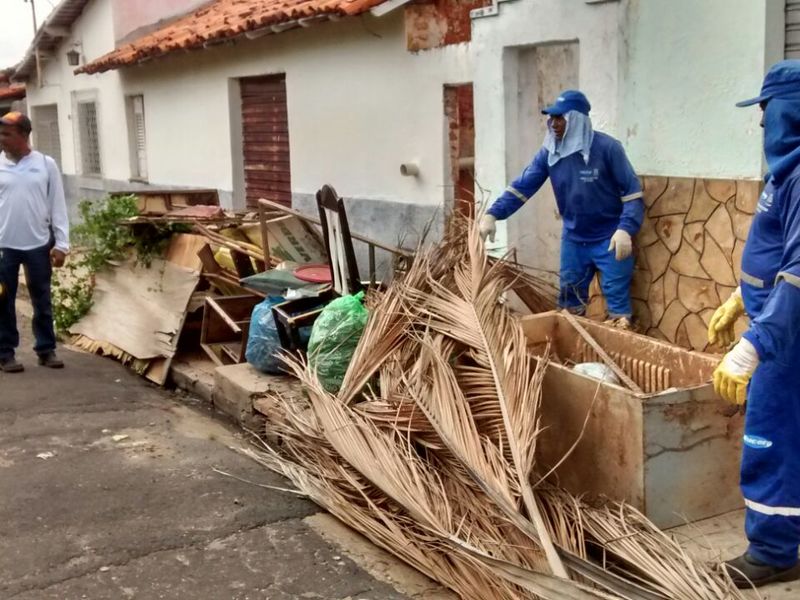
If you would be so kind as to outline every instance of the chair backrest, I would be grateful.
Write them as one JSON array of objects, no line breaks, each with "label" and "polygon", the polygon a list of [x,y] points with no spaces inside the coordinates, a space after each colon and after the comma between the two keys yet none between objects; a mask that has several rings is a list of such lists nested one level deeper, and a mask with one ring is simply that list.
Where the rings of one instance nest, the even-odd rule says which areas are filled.
[{"label": "chair backrest", "polygon": [[339,198],[332,186],[326,184],[316,195],[321,224],[327,253],[331,270],[333,289],[339,295],[348,295],[356,293],[364,289],[359,274],[343,200]]}]

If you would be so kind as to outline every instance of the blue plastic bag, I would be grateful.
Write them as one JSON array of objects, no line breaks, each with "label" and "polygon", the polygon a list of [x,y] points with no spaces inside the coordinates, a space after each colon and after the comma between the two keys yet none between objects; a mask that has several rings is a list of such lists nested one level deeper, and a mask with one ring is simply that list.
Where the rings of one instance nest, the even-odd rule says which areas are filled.
[{"label": "blue plastic bag", "polygon": [[280,374],[284,372],[282,361],[278,358],[282,347],[273,316],[272,307],[285,301],[284,297],[276,296],[270,296],[253,308],[245,356],[248,363],[260,371],[269,374]]}]

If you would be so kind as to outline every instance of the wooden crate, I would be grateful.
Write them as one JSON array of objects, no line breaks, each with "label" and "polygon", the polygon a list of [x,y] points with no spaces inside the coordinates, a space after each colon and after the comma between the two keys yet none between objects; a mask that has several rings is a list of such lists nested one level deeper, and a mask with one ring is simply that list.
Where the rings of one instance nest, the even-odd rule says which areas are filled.
[{"label": "wooden crate", "polygon": [[245,296],[207,297],[205,301],[201,331],[201,346],[206,353],[217,365],[234,364],[245,362],[245,355],[252,312],[254,308],[262,299],[256,296],[244,295]]},{"label": "wooden crate", "polygon": [[630,503],[661,527],[669,527],[718,515],[743,506],[738,486],[743,417],[731,414],[730,407],[715,395],[710,380],[719,358],[694,352],[664,342],[583,319],[578,320],[597,342],[644,391],[639,394],[619,385],[605,383],[574,372],[571,367],[580,362],[599,362],[599,358],[563,315],[551,312],[526,317],[521,320],[532,354],[541,358],[548,349],[552,361],[543,381],[542,425],[545,429],[537,443],[537,457],[544,469],[557,464],[580,437],[579,444],[553,475],[567,490],[590,497],[604,496]]}]

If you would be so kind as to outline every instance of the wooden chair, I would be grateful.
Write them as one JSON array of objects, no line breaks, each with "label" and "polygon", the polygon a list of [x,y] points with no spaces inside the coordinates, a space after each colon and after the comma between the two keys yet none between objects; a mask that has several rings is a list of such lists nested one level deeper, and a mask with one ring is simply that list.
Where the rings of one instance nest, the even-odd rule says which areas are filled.
[{"label": "wooden chair", "polygon": [[331,272],[332,289],[315,298],[299,298],[276,305],[272,309],[276,326],[283,348],[292,351],[306,351],[306,344],[301,335],[300,330],[313,324],[324,308],[330,301],[339,296],[354,294],[365,288],[361,282],[343,200],[336,193],[331,185],[325,185],[316,196],[326,251]]},{"label": "wooden chair", "polygon": [[329,185],[325,185],[316,195],[318,208],[322,227],[325,245],[329,260],[333,289],[339,296],[354,294],[364,289],[360,277],[343,200],[339,198],[334,189]]}]

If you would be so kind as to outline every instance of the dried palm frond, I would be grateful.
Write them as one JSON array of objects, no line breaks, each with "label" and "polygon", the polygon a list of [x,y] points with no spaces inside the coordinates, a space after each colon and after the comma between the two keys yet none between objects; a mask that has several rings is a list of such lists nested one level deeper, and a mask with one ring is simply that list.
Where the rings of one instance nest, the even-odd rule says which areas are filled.
[{"label": "dried palm frond", "polygon": [[369,298],[371,316],[338,395],[327,394],[312,370],[301,359],[286,357],[289,368],[303,383],[309,399],[306,406],[275,396],[283,418],[272,427],[282,442],[280,454],[271,450],[257,457],[263,464],[289,477],[301,491],[379,545],[468,599],[575,599],[616,598],[626,600],[739,600],[743,598],[723,570],[691,560],[681,547],[628,506],[610,502],[603,508],[592,507],[543,480],[547,474],[536,465],[536,445],[539,432],[542,382],[549,363],[531,358],[520,324],[499,301],[520,274],[505,263],[488,259],[476,232],[457,219],[447,229],[443,243],[420,254],[402,279]]}]

